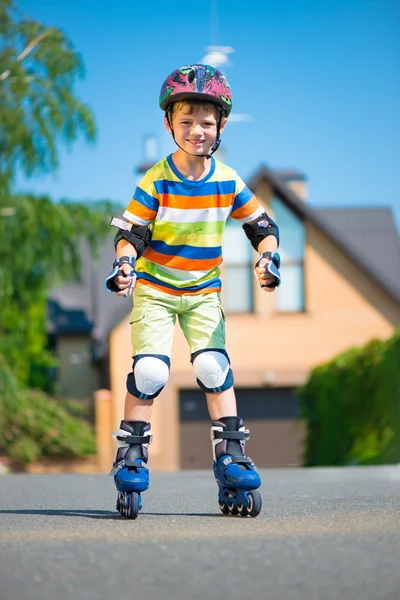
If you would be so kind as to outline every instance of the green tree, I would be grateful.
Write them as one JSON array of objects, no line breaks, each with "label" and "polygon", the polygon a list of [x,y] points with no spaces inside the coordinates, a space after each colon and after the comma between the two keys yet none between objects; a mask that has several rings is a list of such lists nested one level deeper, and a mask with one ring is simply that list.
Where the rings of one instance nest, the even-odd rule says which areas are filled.
[{"label": "green tree", "polygon": [[90,142],[95,139],[94,119],[89,108],[74,95],[74,82],[85,73],[82,61],[71,42],[61,30],[23,17],[12,0],[0,0],[0,432],[0,451],[20,462],[29,462],[40,456],[80,456],[95,452],[93,429],[88,423],[76,416],[77,405],[52,398],[39,389],[49,390],[47,370],[55,361],[47,349],[46,315],[49,291],[54,286],[80,276],[82,242],[87,242],[94,252],[101,242],[111,243],[111,229],[108,225],[109,216],[116,208],[109,202],[89,203],[61,201],[56,203],[46,196],[18,195],[12,193],[17,169],[28,177],[36,173],[54,171],[58,165],[58,149],[61,143],[69,145],[80,135]]},{"label": "green tree", "polygon": [[2,246],[9,251],[2,259],[0,271],[0,352],[6,356],[9,364],[19,381],[27,385],[46,388],[45,380],[41,382],[38,376],[55,362],[46,349],[47,345],[46,318],[48,293],[52,287],[72,279],[78,279],[80,275],[82,240],[86,240],[95,256],[99,241],[112,245],[112,232],[108,224],[110,215],[117,209],[108,201],[86,204],[64,201],[55,203],[45,196],[38,197],[28,195],[14,197],[16,209],[15,214],[9,217],[2,233]]},{"label": "green tree", "polygon": [[[47,351],[46,314],[48,293],[52,286],[80,276],[80,251],[82,240],[86,238],[93,249],[109,228],[106,221],[112,209],[110,202],[88,204],[68,202],[55,203],[46,197],[25,196],[12,194],[12,185],[18,168],[28,177],[34,173],[52,171],[58,167],[58,148],[61,143],[71,144],[80,133],[89,141],[95,138],[94,119],[90,111],[74,94],[74,81],[84,73],[82,60],[71,42],[61,30],[23,17],[12,0],[0,0],[0,349],[20,383],[43,387],[36,375],[51,364],[53,359]],[[32,379],[33,370],[37,379]]]},{"label": "green tree", "polygon": [[0,188],[1,208],[7,208],[7,199],[5,195],[13,180],[18,166],[27,176],[37,171],[53,171],[58,165],[57,144],[59,140],[69,143],[75,140],[78,134],[83,134],[89,141],[95,138],[94,120],[89,108],[75,97],[73,88],[76,78],[84,75],[83,63],[71,42],[59,28],[47,27],[41,23],[22,17],[12,0],[0,0]]}]

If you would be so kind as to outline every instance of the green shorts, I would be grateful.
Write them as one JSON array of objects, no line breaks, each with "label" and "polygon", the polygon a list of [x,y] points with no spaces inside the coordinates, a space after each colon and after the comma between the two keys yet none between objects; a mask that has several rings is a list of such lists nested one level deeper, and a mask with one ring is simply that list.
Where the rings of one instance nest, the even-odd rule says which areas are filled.
[{"label": "green shorts", "polygon": [[177,316],[181,328],[190,348],[190,354],[208,348],[225,349],[225,316],[221,304],[220,294],[216,292],[205,294],[176,296],[165,293],[149,286],[138,283],[134,291],[134,306],[130,317],[133,355],[142,354],[161,354],[170,357],[175,323]]}]

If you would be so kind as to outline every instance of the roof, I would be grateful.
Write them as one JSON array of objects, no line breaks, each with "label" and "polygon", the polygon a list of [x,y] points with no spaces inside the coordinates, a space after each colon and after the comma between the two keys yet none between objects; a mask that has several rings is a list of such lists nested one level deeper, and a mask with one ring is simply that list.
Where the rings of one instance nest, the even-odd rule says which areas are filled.
[{"label": "roof", "polygon": [[[132,308],[132,297],[122,298],[106,292],[104,286],[104,279],[111,270],[115,254],[112,241],[107,238],[106,244],[100,249],[97,257],[91,258],[90,251],[87,245],[83,243],[81,252],[82,262],[82,276],[81,281],[70,282],[52,291],[50,295],[49,312],[48,316],[50,329],[57,328],[57,322],[52,322],[51,301],[55,301],[63,310],[66,315],[72,311],[83,310],[88,320],[92,322],[93,327],[91,333],[93,345],[94,358],[100,358],[108,352],[108,335],[129,313]],[[65,334],[65,330],[59,332]]]},{"label": "roof", "polygon": [[[317,228],[397,302],[400,302],[400,241],[390,208],[342,208],[316,209],[305,203],[285,183],[285,173],[273,171],[262,165],[247,184],[254,191],[261,181],[266,181],[274,188],[274,194],[279,198],[301,219],[309,222]],[[53,290],[50,296],[66,314],[64,323],[68,317],[75,328],[79,321],[81,329],[94,325],[91,334],[94,344],[94,356],[99,359],[108,353],[108,334],[127,316],[132,308],[132,297],[122,298],[106,292],[104,288],[104,280],[111,268],[115,256],[113,246],[107,237],[97,259],[92,259],[87,245],[82,245],[82,281],[69,283],[58,289]],[[56,328],[59,333],[67,333],[56,322],[52,322],[50,317],[49,328]],[[72,311],[82,311],[86,319],[85,326],[83,317]]]},{"label": "roof", "polygon": [[87,317],[84,310],[78,309],[67,310],[61,307],[59,303],[54,300],[50,299],[48,303],[47,328],[48,332],[55,335],[81,335],[90,334],[93,328],[93,324]]},{"label": "roof", "polygon": [[[313,208],[298,197],[282,180],[278,174],[263,165],[247,183],[250,189],[255,190],[262,181],[266,181],[273,187],[275,195],[283,201],[298,217],[311,223],[325,235],[386,292],[397,302],[400,302],[400,279],[394,275],[399,269],[398,265],[393,274],[388,265],[398,264],[400,259],[400,242],[390,208],[362,209],[335,209],[325,210]],[[374,249],[381,246],[391,252],[390,257],[382,251],[373,258],[374,262],[371,261],[371,244]],[[352,218],[347,224],[344,213],[346,210],[353,211]],[[374,214],[379,217],[378,223],[373,228],[371,218]],[[368,238],[364,230],[368,222],[369,234],[374,237]],[[365,240],[370,242],[369,253],[366,252]],[[357,228],[357,235],[352,235],[351,229]],[[378,268],[371,271],[371,263]],[[358,210],[359,220],[355,217]],[[344,227],[338,226],[340,221]],[[365,239],[361,240],[364,235]]]},{"label": "roof", "polygon": [[376,273],[381,273],[381,277],[385,279],[391,290],[395,292],[395,296],[400,300],[400,239],[394,221],[391,208],[331,208],[329,209],[316,209],[317,213],[329,222],[331,226],[337,231],[337,235],[344,239],[348,245],[354,247],[355,252],[361,254],[370,272],[372,267]]}]

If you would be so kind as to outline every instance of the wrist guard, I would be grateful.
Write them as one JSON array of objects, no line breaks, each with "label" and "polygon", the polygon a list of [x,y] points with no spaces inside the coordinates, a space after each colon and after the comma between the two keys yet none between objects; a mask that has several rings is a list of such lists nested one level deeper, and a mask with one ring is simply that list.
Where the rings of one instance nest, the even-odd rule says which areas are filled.
[{"label": "wrist guard", "polygon": [[137,253],[137,258],[141,257],[145,251],[151,240],[151,233],[148,226],[138,226],[121,219],[113,217],[109,224],[119,229],[114,239],[115,250],[119,241],[123,239],[129,242],[135,249]]},{"label": "wrist guard", "polygon": [[280,267],[280,256],[278,252],[265,252],[260,254],[260,258],[255,265],[255,268],[258,267],[260,262],[262,258],[268,258],[270,259],[266,266],[267,271],[275,277],[275,281],[269,284],[265,285],[260,284],[260,287],[265,287],[272,288],[279,287],[281,283],[281,277],[279,269]]},{"label": "wrist guard", "polygon": [[255,223],[249,224],[247,223],[242,226],[246,235],[254,249],[258,252],[258,247],[260,242],[268,236],[272,235],[276,238],[279,246],[279,229],[277,225],[267,214],[268,213],[263,213],[257,220]]},{"label": "wrist guard", "polygon": [[[114,293],[120,291],[120,288],[116,284],[114,279],[116,275],[121,275],[125,277],[133,277],[132,281],[130,285],[126,290],[127,294],[135,283],[136,277],[134,269],[135,265],[135,258],[132,256],[121,256],[123,257],[116,258],[113,263],[112,269],[110,273],[105,280],[105,288],[107,292]],[[127,274],[123,272],[120,268],[124,264],[129,264],[131,267],[130,272]]]}]

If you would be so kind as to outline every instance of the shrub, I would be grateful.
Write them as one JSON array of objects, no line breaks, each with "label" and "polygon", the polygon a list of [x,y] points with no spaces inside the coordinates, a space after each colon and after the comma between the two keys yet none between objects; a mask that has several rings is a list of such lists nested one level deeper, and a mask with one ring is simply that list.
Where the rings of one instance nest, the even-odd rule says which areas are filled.
[{"label": "shrub", "polygon": [[[73,417],[62,402],[49,396],[42,391],[19,387],[12,374],[3,356],[0,354],[0,448],[5,455],[18,462],[29,463],[40,457],[74,458],[95,453],[95,441],[93,429],[83,418]],[[74,404],[65,403],[70,408]]]},{"label": "shrub", "polygon": [[305,462],[306,466],[323,465],[369,464],[395,463],[400,461],[400,332],[398,332],[387,341],[373,340],[361,348],[353,348],[339,355],[327,363],[314,368],[307,382],[300,390],[300,403],[301,417],[306,421],[307,431]]}]

